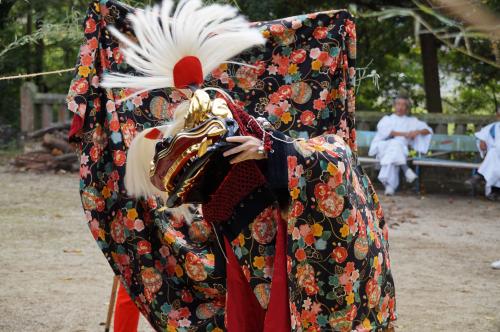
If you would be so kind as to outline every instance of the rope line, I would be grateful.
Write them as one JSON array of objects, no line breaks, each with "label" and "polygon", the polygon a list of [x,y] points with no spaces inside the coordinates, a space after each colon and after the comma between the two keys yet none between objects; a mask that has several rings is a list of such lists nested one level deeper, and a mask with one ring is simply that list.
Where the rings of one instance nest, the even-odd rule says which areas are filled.
[{"label": "rope line", "polygon": [[59,70],[43,72],[38,73],[26,74],[21,74],[12,76],[0,77],[0,81],[5,80],[23,79],[28,78],[40,76],[47,75],[59,74],[69,72],[74,70],[74,68],[69,68],[67,69]]}]

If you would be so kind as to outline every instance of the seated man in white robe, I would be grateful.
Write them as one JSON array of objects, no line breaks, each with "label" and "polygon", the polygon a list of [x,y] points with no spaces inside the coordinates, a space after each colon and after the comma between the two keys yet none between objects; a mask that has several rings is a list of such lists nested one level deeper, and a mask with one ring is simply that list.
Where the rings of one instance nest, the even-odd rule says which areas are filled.
[{"label": "seated man in white robe", "polygon": [[376,156],[381,166],[378,178],[385,186],[385,194],[390,196],[394,194],[399,185],[399,170],[402,170],[408,183],[413,182],[417,177],[414,171],[407,166],[407,158],[409,151],[408,146],[420,153],[426,153],[429,147],[432,135],[432,130],[426,123],[408,115],[411,108],[411,101],[405,96],[398,96],[394,102],[394,113],[383,117],[377,125],[377,132],[371,144],[369,151],[369,156]]},{"label": "seated man in white robe", "polygon": [[[500,188],[500,107],[497,110],[497,121],[483,128],[475,134],[479,141],[479,147],[481,155],[484,159],[478,171],[485,179],[486,183],[485,188],[485,195],[488,199],[493,201],[498,199],[498,194],[493,192],[493,187]],[[493,269],[500,269],[500,260],[496,260],[491,265]]]},{"label": "seated man in white robe", "polygon": [[497,110],[497,121],[486,126],[479,131],[475,135],[479,142],[478,146],[482,157],[484,158],[477,172],[482,175],[486,181],[485,190],[485,196],[490,200],[495,200],[499,197],[497,193],[493,192],[492,188],[496,187],[500,188],[500,109]]}]

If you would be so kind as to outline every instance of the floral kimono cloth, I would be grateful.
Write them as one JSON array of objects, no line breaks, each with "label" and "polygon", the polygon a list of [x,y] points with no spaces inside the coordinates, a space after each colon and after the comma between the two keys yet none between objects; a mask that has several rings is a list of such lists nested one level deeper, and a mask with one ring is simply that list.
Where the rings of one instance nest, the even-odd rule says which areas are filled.
[{"label": "floral kimono cloth", "polygon": [[[194,220],[190,222],[164,208],[153,198],[139,200],[128,197],[123,182],[127,149],[135,135],[143,129],[163,123],[170,118],[183,96],[174,91],[164,90],[145,93],[123,102],[118,101],[132,91],[125,89],[103,89],[98,86],[103,72],[133,72],[124,61],[117,42],[106,29],[109,24],[132,34],[125,15],[134,9],[113,0],[102,0],[91,3],[84,25],[85,41],[80,50],[75,76],[68,95],[68,109],[75,113],[69,140],[79,145],[81,154],[80,187],[82,202],[92,236],[142,313],[157,331],[247,331],[270,330],[277,320],[265,313],[274,300],[281,316],[285,311],[287,324],[276,324],[274,330],[311,331],[373,331],[385,329],[395,318],[395,294],[388,251],[388,230],[377,195],[357,160],[354,123],[354,95],[356,42],[355,25],[349,13],[341,10],[304,15],[273,21],[256,23],[268,41],[265,46],[249,50],[234,60],[253,64],[255,68],[226,64],[211,73],[204,85],[224,88],[250,115],[266,117],[275,127],[273,149],[267,161],[267,184],[240,201],[229,220],[219,226],[212,225],[193,213]],[[271,290],[273,274],[277,274],[276,290],[281,277],[286,290],[278,297]],[[229,268],[241,278],[229,281]],[[235,302],[232,292],[246,295]],[[229,300],[237,308],[248,311],[229,310]],[[283,253],[277,253],[278,243],[283,243]]]}]

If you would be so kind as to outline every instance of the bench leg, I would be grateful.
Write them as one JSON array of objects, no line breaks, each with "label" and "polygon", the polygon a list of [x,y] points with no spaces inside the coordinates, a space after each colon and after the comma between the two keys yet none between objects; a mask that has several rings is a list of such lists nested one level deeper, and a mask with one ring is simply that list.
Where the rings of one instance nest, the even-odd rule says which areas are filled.
[{"label": "bench leg", "polygon": [[415,171],[417,175],[417,178],[415,182],[415,190],[418,196],[419,195],[421,194],[420,187],[420,178],[421,174],[420,166],[417,165],[415,168]]},{"label": "bench leg", "polygon": [[[476,192],[476,183],[473,183],[471,187],[471,191],[472,197],[475,197],[477,193]],[[473,175],[471,175],[472,177],[477,174],[477,169],[473,169],[471,173]]]}]

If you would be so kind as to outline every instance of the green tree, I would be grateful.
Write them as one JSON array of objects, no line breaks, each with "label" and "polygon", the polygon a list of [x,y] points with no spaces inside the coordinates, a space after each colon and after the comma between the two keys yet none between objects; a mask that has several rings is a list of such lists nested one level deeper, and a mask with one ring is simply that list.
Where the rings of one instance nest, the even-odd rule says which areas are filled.
[{"label": "green tree", "polygon": [[[339,0],[334,2],[323,0],[300,1],[270,0],[222,0],[236,5],[252,20],[267,20],[317,11],[332,9],[333,4],[336,8],[349,8],[357,18],[358,40],[358,67],[368,67],[368,72],[375,70],[380,76],[378,89],[369,80],[363,81],[358,91],[358,110],[387,110],[390,106],[390,99],[402,88],[409,90],[419,106],[423,107],[425,98],[421,46],[415,32],[415,20],[411,13],[417,14],[438,29],[445,28],[453,32],[461,23],[459,19],[447,16],[420,3],[408,0],[400,1]],[[74,65],[82,36],[81,23],[90,0],[69,0],[62,2],[58,0],[1,0],[0,5],[0,72],[2,76],[69,68]],[[476,60],[441,43],[437,43],[440,73],[458,82],[454,96],[445,100],[445,112],[493,112],[498,106],[498,68]],[[0,81],[0,123],[18,124],[19,108],[19,90],[22,80]],[[42,76],[34,80],[41,90],[65,93],[73,73],[59,75]],[[490,40],[483,38],[473,38],[468,41],[470,51],[491,60],[500,61],[494,57],[498,52],[498,44],[493,46]],[[484,0],[483,3],[497,13],[500,8],[500,0]],[[148,0],[129,0],[125,2],[136,7],[160,1]]]}]

